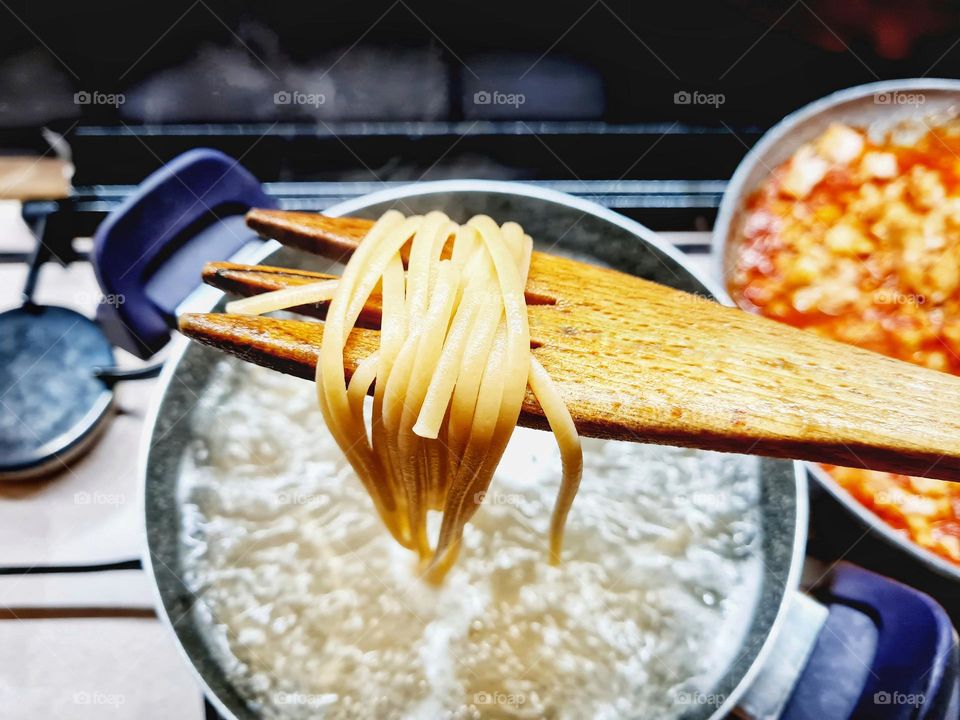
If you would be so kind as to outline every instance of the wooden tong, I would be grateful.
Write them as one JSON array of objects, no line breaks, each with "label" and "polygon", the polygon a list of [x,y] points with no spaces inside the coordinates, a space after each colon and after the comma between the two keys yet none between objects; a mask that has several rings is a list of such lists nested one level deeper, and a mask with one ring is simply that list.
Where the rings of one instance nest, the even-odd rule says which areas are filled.
[{"label": "wooden tong", "polygon": [[[553,378],[582,435],[805,460],[960,481],[960,378],[894,360],[636,277],[557,256],[534,252],[526,291],[533,352]],[[323,331],[322,323],[216,313],[182,315],[179,328],[185,335],[253,363],[312,380]],[[372,225],[371,221],[273,210],[251,210],[246,220],[257,232],[289,246],[337,260],[345,260]],[[204,281],[225,291],[246,296],[332,277],[304,271],[213,262],[203,270]],[[372,297],[345,349],[345,372],[349,377],[357,363],[378,347],[379,298]],[[528,390],[519,422],[526,427],[547,428],[542,410]],[[299,307],[301,312],[323,318],[326,306]]]}]

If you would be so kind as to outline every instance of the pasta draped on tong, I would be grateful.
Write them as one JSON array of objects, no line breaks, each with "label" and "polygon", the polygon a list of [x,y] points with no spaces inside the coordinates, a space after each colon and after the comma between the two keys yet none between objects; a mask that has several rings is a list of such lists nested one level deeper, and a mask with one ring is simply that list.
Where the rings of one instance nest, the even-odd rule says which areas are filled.
[{"label": "pasta draped on tong", "polygon": [[[555,565],[560,559],[565,521],[580,481],[583,461],[579,437],[569,413],[546,371],[532,355],[524,291],[532,252],[532,240],[516,222],[499,225],[488,216],[477,216],[460,226],[439,211],[409,218],[391,209],[378,220],[347,263],[342,278],[274,292],[231,303],[230,311],[262,313],[312,302],[330,301],[316,374],[318,403],[331,433],[362,482],[384,524],[397,542],[417,553],[426,577],[440,582],[457,559],[464,528],[478,508],[516,426],[528,384],[541,405],[560,447],[563,470],[561,485],[551,521],[549,559]],[[382,294],[382,318],[379,349],[359,363],[348,385],[344,373],[344,347],[365,303],[377,288]],[[442,512],[439,534],[433,543],[428,535],[427,515],[430,510]],[[374,388],[369,429],[363,406],[372,384]]]}]

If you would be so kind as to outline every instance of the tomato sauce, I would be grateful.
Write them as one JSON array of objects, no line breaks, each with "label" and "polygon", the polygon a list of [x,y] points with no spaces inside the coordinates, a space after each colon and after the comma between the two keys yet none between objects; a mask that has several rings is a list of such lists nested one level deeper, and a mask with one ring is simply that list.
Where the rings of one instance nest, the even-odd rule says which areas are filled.
[{"label": "tomato sauce", "polygon": [[[960,122],[913,133],[909,143],[896,131],[877,141],[862,130],[836,124],[775,169],[748,201],[729,284],[730,293],[742,308],[845,342],[912,363],[960,375]],[[826,465],[825,469],[858,500],[918,544],[960,565],[960,484]]]}]

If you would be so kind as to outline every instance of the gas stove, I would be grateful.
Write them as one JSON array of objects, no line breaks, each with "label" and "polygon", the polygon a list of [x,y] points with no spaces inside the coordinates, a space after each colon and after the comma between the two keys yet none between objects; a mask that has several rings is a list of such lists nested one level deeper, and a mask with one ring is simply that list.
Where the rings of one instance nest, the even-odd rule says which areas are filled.
[{"label": "gas stove", "polygon": [[[740,136],[687,126],[611,126],[600,123],[468,123],[365,124],[331,127],[280,126],[78,127],[70,138],[77,159],[98,157],[106,139],[113,143],[112,162],[83,162],[72,193],[64,199],[27,201],[22,206],[22,220],[32,234],[0,256],[5,308],[19,304],[22,295],[42,303],[62,304],[88,316],[103,302],[90,263],[89,238],[105,217],[137,191],[136,181],[184,149],[201,143],[230,151],[266,179],[262,189],[274,204],[284,209],[319,211],[337,202],[412,180],[464,176],[521,180],[593,200],[648,225],[684,252],[706,274],[713,272],[708,233],[726,181],[698,176],[650,176],[664,144],[672,156],[722,158],[711,173],[724,178],[727,165],[737,161]],[[125,637],[134,623],[144,645],[129,660],[143,672],[179,677],[169,638],[159,636],[149,580],[142,572],[135,449],[151,389],[150,374],[163,357],[146,362],[122,351],[112,373],[123,385],[81,453],[53,453],[44,468],[45,479],[28,486],[0,485],[8,501],[0,504],[0,543],[5,549],[0,575],[0,600],[11,616],[41,628],[67,627],[87,618],[103,627],[104,636]],[[817,494],[808,563],[813,578],[840,558],[848,558],[889,575],[900,576],[941,598],[957,591],[911,565],[895,566],[883,544],[855,529],[826,495]],[[168,699],[188,717],[216,717],[216,712],[189,683],[178,680]],[[90,705],[143,701],[130,672],[116,692],[95,694],[77,685],[81,704],[90,693]],[[621,143],[631,146],[640,160],[621,171],[611,154]],[[169,705],[161,712],[144,707],[139,716],[169,717]],[[410,164],[392,166],[384,147]],[[106,652],[100,677],[115,671]],[[110,687],[109,680],[87,680],[87,687]],[[94,639],[87,638],[97,655],[106,649]],[[304,157],[322,157],[330,163],[304,163]],[[36,543],[36,527],[44,528],[45,541]],[[350,158],[330,151],[338,146],[348,149]],[[567,166],[577,147],[575,168]],[[547,158],[557,152],[553,169]]]}]

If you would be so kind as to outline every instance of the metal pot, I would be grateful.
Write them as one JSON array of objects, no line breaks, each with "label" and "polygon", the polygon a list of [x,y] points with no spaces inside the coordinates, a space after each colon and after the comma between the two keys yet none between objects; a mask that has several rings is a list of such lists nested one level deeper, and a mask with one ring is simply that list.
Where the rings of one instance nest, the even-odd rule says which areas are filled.
[{"label": "metal pot", "polygon": [[[745,202],[775,167],[785,161],[803,144],[817,138],[831,123],[840,122],[861,127],[889,127],[905,120],[954,113],[960,109],[960,80],[915,79],[872,83],[836,92],[795,111],[769,130],[741,161],[724,194],[713,233],[713,255],[717,263],[716,276],[725,279],[733,266],[743,222]],[[866,527],[936,574],[960,582],[960,567],[917,545],[894,529],[864,506],[817,464],[805,463],[807,471],[840,503]],[[732,303],[724,289],[718,296]]]},{"label": "metal pot", "polygon": [[[797,591],[804,554],[807,519],[806,479],[799,463],[764,459],[759,462],[760,484],[758,507],[761,529],[758,547],[764,568],[735,659],[719,672],[710,696],[721,700],[690,704],[684,718],[724,718],[737,704],[747,716],[776,716],[791,704],[819,697],[819,693],[793,690],[816,677],[814,661],[830,642],[820,630],[834,618],[832,634],[843,634],[850,623]],[[192,435],[193,409],[223,355],[179,337],[160,381],[157,398],[147,422],[141,461],[147,546],[143,563],[156,581],[158,614],[167,622],[215,708],[226,718],[260,717],[229,681],[223,662],[208,645],[196,598],[181,580],[185,570],[181,539],[181,503],[178,491],[181,460]],[[479,181],[447,181],[402,187],[344,203],[327,210],[327,214],[373,217],[398,204],[408,213],[441,207],[457,220],[478,213],[519,220],[534,237],[556,242],[559,247],[630,273],[691,292],[722,297],[723,291],[687,267],[681,254],[644,227],[598,205],[555,192],[515,183]],[[837,602],[876,607],[878,589],[895,592],[901,605],[917,616],[927,613],[904,597],[925,597],[853,567],[834,574],[846,587],[830,581]],[[308,265],[310,259],[270,242],[247,252],[245,259],[292,267]],[[922,650],[927,662],[942,655],[950,661],[951,629],[938,620],[932,626],[931,644]],[[881,667],[851,694],[852,702],[875,687],[907,687]],[[185,300],[190,310],[223,309],[219,294],[207,289]],[[877,657],[886,656],[883,633],[896,627],[897,622],[887,622],[888,629],[854,630],[876,637]],[[947,685],[955,682],[955,671],[936,672],[936,686]],[[888,639],[899,653],[906,639],[902,637]],[[931,682],[915,676],[910,684]]]}]

